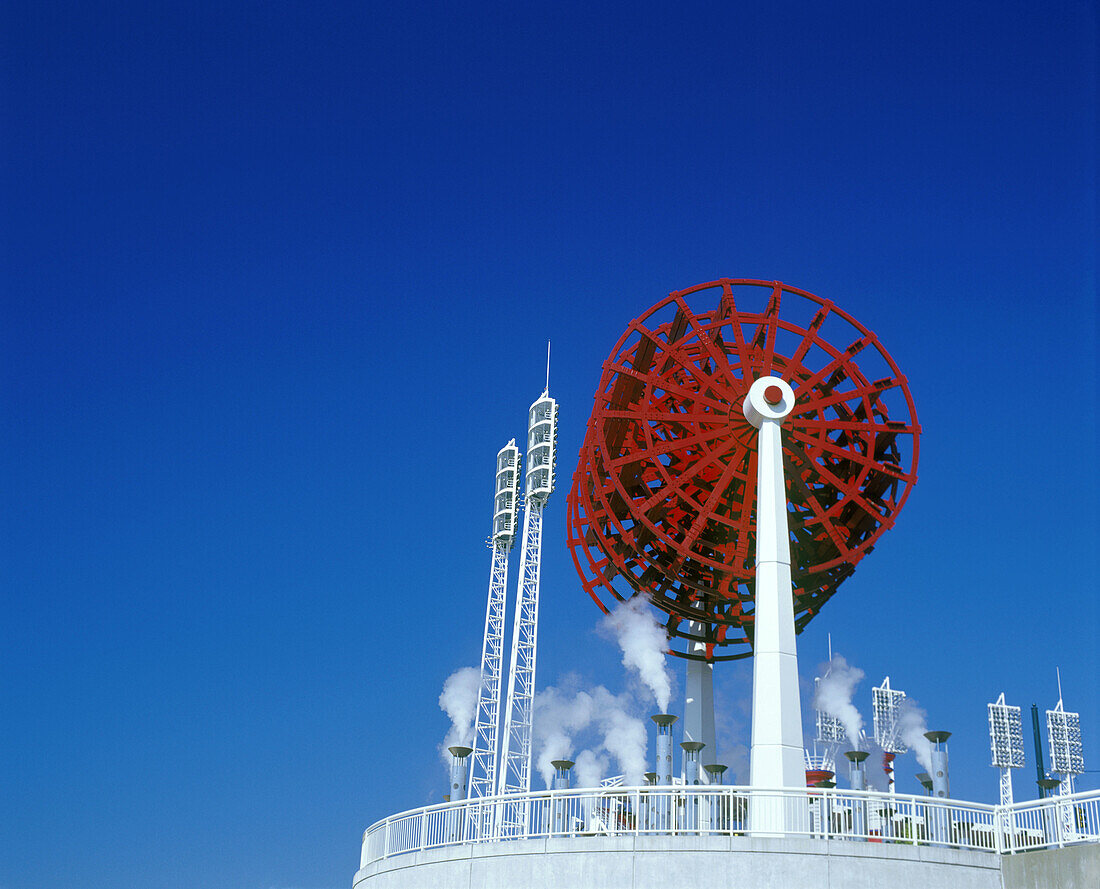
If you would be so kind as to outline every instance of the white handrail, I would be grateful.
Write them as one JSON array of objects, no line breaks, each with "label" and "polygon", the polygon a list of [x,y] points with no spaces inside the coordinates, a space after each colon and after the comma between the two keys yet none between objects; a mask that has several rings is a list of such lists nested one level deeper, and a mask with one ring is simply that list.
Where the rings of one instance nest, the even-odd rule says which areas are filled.
[{"label": "white handrail", "polygon": [[649,786],[584,788],[491,796],[429,806],[389,816],[366,829],[363,839],[361,866],[402,853],[446,846],[550,837],[680,835],[750,835],[748,813],[756,805],[752,834],[838,840],[945,846],[994,853],[1064,846],[1071,843],[1100,842],[1100,789],[1004,806],[919,796],[826,788],[767,789],[729,786]]}]

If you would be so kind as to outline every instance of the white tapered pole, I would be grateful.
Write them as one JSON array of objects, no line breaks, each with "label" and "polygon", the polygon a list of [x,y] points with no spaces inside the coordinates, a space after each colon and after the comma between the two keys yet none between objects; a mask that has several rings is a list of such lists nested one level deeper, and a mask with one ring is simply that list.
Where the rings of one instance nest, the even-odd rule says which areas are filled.
[{"label": "white tapered pole", "polygon": [[793,602],[787,504],[784,481],[781,424],[796,403],[791,387],[779,377],[768,376],[755,381],[744,401],[743,410],[750,423],[759,429],[756,504],[756,578],[755,591],[753,697],[751,738],[750,783],[754,788],[805,787],[805,778]]}]

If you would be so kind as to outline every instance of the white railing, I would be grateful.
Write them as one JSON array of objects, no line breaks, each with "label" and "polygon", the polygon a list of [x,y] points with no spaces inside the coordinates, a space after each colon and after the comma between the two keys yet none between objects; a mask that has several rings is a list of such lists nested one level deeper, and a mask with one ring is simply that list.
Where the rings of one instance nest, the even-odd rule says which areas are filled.
[{"label": "white railing", "polygon": [[930,845],[999,853],[1100,841],[1100,790],[1004,807],[919,796],[819,788],[771,790],[724,786],[633,787],[584,788],[476,798],[408,811],[377,822],[364,833],[361,865],[408,852],[455,845],[557,837],[687,835],[801,837],[831,840]]},{"label": "white railing", "polygon": [[1100,790],[1091,790],[1064,796],[1055,796],[1040,800],[1019,803],[1005,807],[998,807],[1001,817],[1002,852],[1013,852],[1033,848],[1060,846],[1086,842],[1100,843]]}]

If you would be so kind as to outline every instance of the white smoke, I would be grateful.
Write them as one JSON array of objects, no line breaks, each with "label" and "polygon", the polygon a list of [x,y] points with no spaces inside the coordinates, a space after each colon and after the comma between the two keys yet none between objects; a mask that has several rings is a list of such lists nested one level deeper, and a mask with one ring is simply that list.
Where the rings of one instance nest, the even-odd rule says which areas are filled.
[{"label": "white smoke", "polygon": [[577,755],[576,763],[574,767],[575,786],[582,787],[597,787],[605,775],[609,764],[608,758],[605,754],[586,749]]},{"label": "white smoke", "polygon": [[646,739],[644,722],[630,714],[631,702],[627,695],[615,696],[601,685],[589,690],[569,691],[551,687],[536,696],[534,708],[534,747],[537,751],[536,766],[547,787],[551,787],[554,774],[553,760],[570,758],[575,748],[575,739],[584,736],[587,749],[576,756],[575,786],[596,786],[613,759],[629,784],[640,784],[645,770]]},{"label": "white smoke", "polygon": [[638,785],[642,783],[646,765],[646,755],[647,741],[644,723],[640,720],[629,715],[621,709],[614,708],[600,714],[600,728],[603,739],[603,746],[616,762],[628,785]]},{"label": "white smoke", "polygon": [[864,677],[864,672],[858,668],[849,665],[840,654],[833,656],[826,674],[817,681],[813,702],[814,708],[836,718],[844,725],[853,749],[859,749],[863,719],[857,708],[852,704],[855,688]]},{"label": "white smoke", "polygon": [[452,721],[440,750],[445,762],[449,762],[448,747],[457,745],[472,746],[472,731],[477,708],[480,685],[480,670],[472,667],[463,667],[451,674],[445,682],[439,700],[439,705]]},{"label": "white smoke", "polygon": [[918,761],[927,773],[931,774],[933,770],[931,756],[931,743],[923,736],[927,729],[927,713],[910,698],[906,698],[900,704],[897,723],[898,736],[902,742],[912,750]]},{"label": "white smoke", "polygon": [[625,667],[636,670],[642,681],[653,693],[660,712],[667,712],[671,696],[671,678],[665,658],[669,640],[664,629],[655,618],[644,596],[633,596],[604,618],[604,623],[613,633],[622,651],[622,662]]},{"label": "white smoke", "polygon": [[537,750],[536,765],[547,787],[551,787],[555,769],[551,764],[554,760],[571,758],[574,748],[574,736],[591,724],[594,702],[588,692],[580,691],[571,693],[551,687],[537,694],[534,702],[533,729],[533,747]]},{"label": "white smoke", "polygon": [[869,755],[864,764],[864,775],[867,788],[884,792],[888,790],[888,777],[885,766],[885,752],[877,742],[872,739],[865,744],[868,749]]}]

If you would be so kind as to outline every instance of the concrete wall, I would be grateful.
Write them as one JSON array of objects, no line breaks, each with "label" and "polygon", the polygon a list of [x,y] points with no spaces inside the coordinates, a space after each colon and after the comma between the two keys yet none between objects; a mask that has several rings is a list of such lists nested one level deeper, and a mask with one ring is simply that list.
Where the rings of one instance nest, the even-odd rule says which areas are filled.
[{"label": "concrete wall", "polygon": [[1024,852],[1002,857],[1003,889],[1097,889],[1100,885],[1100,844],[1092,843],[1061,849]]},{"label": "concrete wall", "polygon": [[1002,889],[1000,859],[996,854],[900,844],[740,837],[654,837],[591,837],[517,841],[454,847],[402,855],[364,867],[355,877],[355,889],[618,889],[667,889],[671,885],[717,889],[773,889],[788,886],[817,886],[823,889],[877,889],[919,886],[923,889]]}]

